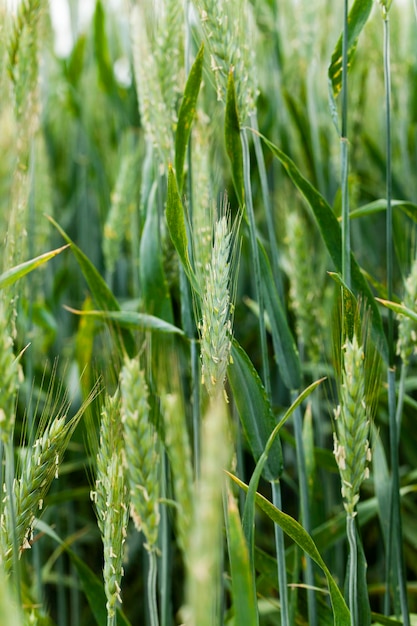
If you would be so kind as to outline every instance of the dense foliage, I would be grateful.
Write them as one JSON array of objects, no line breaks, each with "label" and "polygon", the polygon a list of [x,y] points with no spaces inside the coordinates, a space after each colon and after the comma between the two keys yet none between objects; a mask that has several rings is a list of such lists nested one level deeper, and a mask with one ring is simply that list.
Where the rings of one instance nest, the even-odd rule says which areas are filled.
[{"label": "dense foliage", "polygon": [[415,236],[417,209],[417,5],[413,2],[298,0],[175,0],[68,2],[71,47],[62,53],[52,2],[23,0],[13,9],[1,3],[0,198],[0,447],[2,498],[0,516],[1,624],[58,624],[242,625],[411,624],[417,610],[416,435],[417,262]]}]

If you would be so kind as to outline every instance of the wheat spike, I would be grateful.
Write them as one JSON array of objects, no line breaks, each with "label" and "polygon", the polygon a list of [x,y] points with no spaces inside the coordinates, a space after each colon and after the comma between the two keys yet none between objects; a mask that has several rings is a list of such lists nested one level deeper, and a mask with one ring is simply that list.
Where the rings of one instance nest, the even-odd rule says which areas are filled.
[{"label": "wheat spike", "polygon": [[122,416],[124,440],[124,451],[127,475],[129,484],[131,516],[138,531],[143,531],[146,539],[146,548],[150,551],[156,550],[158,538],[158,531],[160,518],[159,507],[160,456],[158,435],[154,426],[150,420],[150,411],[148,401],[148,389],[143,372],[140,368],[139,359],[126,359],[120,375],[120,381],[122,404]]},{"label": "wheat spike", "polygon": [[210,263],[206,266],[202,284],[204,288],[201,306],[202,318],[200,325],[201,344],[202,378],[209,395],[216,396],[223,389],[228,365],[230,361],[230,355],[232,335],[232,300],[231,296],[232,268],[234,245],[234,233],[230,226],[227,204],[223,211],[223,215],[217,220],[214,230],[214,239]]},{"label": "wheat spike", "polygon": [[[417,323],[412,319],[403,315],[399,315],[397,350],[397,354],[400,355],[404,365],[408,365],[411,358],[417,351]],[[417,305],[417,257],[412,264],[410,273],[405,282],[405,291],[403,301],[403,305],[415,312]]]},{"label": "wheat spike", "polygon": [[342,494],[346,511],[352,517],[356,515],[355,509],[359,498],[359,491],[363,480],[369,476],[369,463],[371,459],[371,451],[369,441],[369,431],[370,427],[369,408],[366,402],[365,389],[365,357],[363,348],[358,342],[355,334],[352,340],[347,339],[343,348],[342,383],[340,389],[340,403],[335,411],[334,452],[342,483]]},{"label": "wheat spike", "polygon": [[210,66],[214,76],[218,100],[225,101],[225,95],[228,75],[230,70],[234,71],[239,116],[242,123],[246,121],[247,117],[256,111],[256,101],[258,94],[255,75],[253,68],[253,51],[254,21],[249,2],[237,0],[226,1],[222,0],[194,0],[194,4],[198,9],[206,46],[210,55]]},{"label": "wheat spike", "polygon": [[161,399],[161,408],[164,421],[165,443],[170,463],[173,479],[175,497],[177,504],[176,526],[178,542],[184,555],[188,553],[189,534],[193,510],[192,488],[193,482],[192,457],[190,443],[186,425],[184,409],[177,395],[173,394],[164,394]]},{"label": "wheat spike", "polygon": [[128,504],[128,492],[123,461],[123,436],[120,411],[121,405],[119,393],[117,392],[113,397],[107,396],[101,415],[100,439],[97,457],[97,473],[95,485],[95,489],[92,493],[92,498],[96,509],[98,524],[102,537],[104,552],[104,562],[103,573],[105,590],[107,601],[107,613],[109,619],[114,619],[117,602],[121,602],[121,581],[123,574],[123,552],[129,515]]}]

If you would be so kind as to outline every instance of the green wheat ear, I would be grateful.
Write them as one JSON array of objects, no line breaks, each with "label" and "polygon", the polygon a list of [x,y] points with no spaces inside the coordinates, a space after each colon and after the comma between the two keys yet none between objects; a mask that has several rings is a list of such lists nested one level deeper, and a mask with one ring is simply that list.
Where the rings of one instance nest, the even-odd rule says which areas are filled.
[{"label": "green wheat ear", "polygon": [[163,95],[159,77],[155,53],[155,47],[148,36],[146,25],[145,12],[137,3],[131,10],[131,31],[134,73],[137,87],[139,108],[142,123],[145,130],[147,140],[155,149],[159,157],[161,168],[165,169],[167,163],[171,162],[173,157],[173,138],[171,117]]},{"label": "green wheat ear", "polygon": [[346,512],[353,518],[356,514],[356,506],[359,500],[359,491],[363,480],[369,476],[369,464],[371,460],[371,450],[369,442],[370,418],[370,413],[365,394],[365,356],[363,346],[359,344],[355,333],[352,340],[347,339],[342,349],[342,380],[340,388],[340,402],[334,413],[335,421],[334,446],[334,452],[342,483],[342,494]]},{"label": "green wheat ear", "polygon": [[138,531],[143,531],[146,541],[146,547],[149,552],[155,551],[157,547],[160,516],[159,508],[160,480],[160,446],[158,437],[155,427],[150,419],[149,394],[144,372],[140,369],[139,358],[125,360],[120,376],[120,384],[122,404],[121,410],[123,427],[125,463],[129,486],[131,516]]},{"label": "green wheat ear", "polygon": [[164,394],[161,399],[161,409],[164,422],[165,444],[171,468],[175,498],[177,506],[176,519],[177,540],[183,554],[187,557],[190,537],[190,529],[193,512],[193,495],[192,491],[193,481],[193,473],[191,447],[187,429],[184,408],[177,394]]},{"label": "green wheat ear", "polygon": [[254,51],[252,45],[256,28],[252,10],[250,3],[245,0],[193,0],[198,10],[206,47],[210,56],[210,68],[214,77],[215,86],[218,100],[225,101],[225,97],[229,72],[232,68],[234,73],[237,92],[238,111],[241,123],[245,123],[247,118],[256,111],[256,100],[259,93],[254,68]]},{"label": "green wheat ear", "polygon": [[121,582],[123,574],[123,552],[129,515],[128,503],[129,498],[123,460],[123,438],[121,420],[121,405],[120,396],[117,391],[113,397],[107,396],[101,414],[100,438],[97,456],[97,472],[95,484],[95,489],[91,494],[97,514],[97,520],[103,542],[104,558],[103,578],[107,603],[106,607],[109,620],[115,618],[117,602],[121,602]]},{"label": "green wheat ear", "polygon": [[[97,385],[76,414],[68,420],[67,415],[71,403],[65,398],[61,406],[57,409],[55,400],[48,402],[41,418],[41,424],[35,442],[30,446],[23,450],[20,462],[20,470],[14,482],[12,493],[8,493],[4,483],[3,490],[5,494],[1,519],[0,533],[2,552],[0,560],[4,561],[5,571],[9,572],[13,563],[13,544],[12,537],[15,537],[20,556],[23,551],[30,548],[35,517],[40,515],[43,509],[46,496],[54,479],[58,477],[60,465],[72,435],[85,410],[97,394]],[[7,504],[12,497],[15,519],[11,519],[10,508]],[[57,415],[50,419],[46,413],[50,411],[57,411]]]},{"label": "green wheat ear", "polygon": [[[397,354],[400,355],[404,365],[408,365],[413,354],[417,353],[417,325],[416,321],[407,316],[399,315],[397,350]],[[403,301],[404,306],[414,311],[417,309],[417,257],[413,263],[409,274],[405,282],[405,291]]]},{"label": "green wheat ear", "polygon": [[0,295],[0,343],[1,341],[0,353],[0,438],[3,444],[7,444],[14,431],[15,415],[15,406],[18,389],[23,378],[23,371],[19,362],[19,358],[15,356],[13,348],[13,340],[11,335],[14,325],[15,305],[8,300],[3,291]]},{"label": "green wheat ear", "polygon": [[214,238],[211,259],[202,273],[202,287],[203,295],[201,303],[201,311],[202,319],[199,326],[201,341],[202,380],[210,396],[215,397],[223,390],[227,368],[229,364],[232,338],[233,299],[232,295],[233,283],[233,259],[235,248],[235,238],[238,222],[231,228],[227,200],[221,214],[214,227]]}]

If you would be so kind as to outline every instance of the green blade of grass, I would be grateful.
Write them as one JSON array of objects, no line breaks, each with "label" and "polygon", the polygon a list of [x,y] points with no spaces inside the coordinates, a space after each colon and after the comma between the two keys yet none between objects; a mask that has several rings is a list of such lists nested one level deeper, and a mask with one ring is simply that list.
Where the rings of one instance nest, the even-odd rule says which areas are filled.
[{"label": "green blade of grass", "polygon": [[[49,220],[71,247],[73,253],[91,292],[92,297],[98,308],[104,311],[120,311],[120,307],[116,298],[98,271],[81,249],[76,245],[56,221],[52,217],[48,216]],[[126,329],[122,329],[121,334],[122,343],[120,343],[120,339],[115,332],[115,339],[121,352],[125,349],[130,357],[134,354],[134,341],[130,332]]]},{"label": "green blade of grass", "polygon": [[24,262],[6,271],[0,275],[0,289],[8,287],[15,283],[18,280],[59,254],[64,250],[70,246],[66,245],[56,249]]},{"label": "green blade of grass", "polygon": [[309,386],[296,398],[279,422],[272,431],[267,440],[262,453],[257,460],[257,464],[251,478],[245,505],[243,520],[243,528],[248,543],[250,556],[253,562],[254,554],[254,529],[255,507],[255,496],[259,482],[270,453],[272,450],[272,457],[274,457],[274,447],[280,430],[285,423],[291,416],[295,410],[314,390],[324,379],[320,379]]},{"label": "green blade of grass", "polygon": [[100,0],[96,4],[94,16],[94,51],[96,58],[100,82],[104,90],[111,96],[117,94],[117,84],[115,79],[110,56],[110,52],[106,32],[106,18],[102,3]]},{"label": "green blade of grass", "polygon": [[140,313],[133,311],[110,311],[88,310],[79,310],[66,306],[64,308],[74,314],[81,316],[85,316],[112,322],[116,323],[120,327],[138,330],[159,332],[163,333],[185,335],[184,331],[160,318],[147,314]]},{"label": "green blade of grass", "polygon": [[200,293],[200,288],[196,277],[191,265],[188,252],[188,241],[185,222],[183,205],[179,193],[175,174],[170,164],[168,172],[168,186],[166,212],[166,219],[171,239],[178,254],[185,272],[192,286],[196,293]]},{"label": "green blade of grass", "polygon": [[395,302],[379,298],[375,298],[377,301],[387,308],[393,311],[398,314],[406,316],[415,321],[417,321],[417,313],[411,309],[400,303]]},{"label": "green blade of grass", "polygon": [[[253,455],[256,461],[261,457],[267,443],[268,439],[276,424],[271,405],[261,380],[249,357],[237,341],[233,340],[231,352],[232,362],[228,368],[228,378],[243,428]],[[276,438],[270,460],[265,466],[264,477],[269,481],[277,479],[282,475],[282,453],[280,441]]]},{"label": "green blade of grass", "polygon": [[[350,219],[355,219],[378,213],[387,210],[387,199],[381,198],[351,211],[350,214]],[[404,214],[415,222],[417,222],[417,204],[408,201],[398,200],[391,200],[391,204],[392,208],[400,209]]]},{"label": "green blade of grass", "polygon": [[197,100],[201,85],[204,55],[204,44],[202,44],[193,64],[190,71],[185,88],[183,98],[178,116],[178,121],[175,138],[175,165],[178,187],[180,193],[182,192],[184,179],[184,165],[186,152],[191,130],[192,123],[195,113]]},{"label": "green blade of grass", "polygon": [[[327,249],[337,271],[341,274],[342,268],[342,242],[341,229],[338,221],[330,206],[319,192],[301,173],[293,161],[281,150],[260,133],[261,138],[281,163],[294,184],[306,200],[312,211]],[[379,310],[369,286],[355,258],[351,252],[351,276],[353,290],[362,294],[372,312],[372,325],[376,341],[386,359],[388,352],[386,339]]]},{"label": "green blade of grass", "polygon": [[[345,601],[335,581],[310,535],[304,529],[295,519],[279,510],[270,502],[260,494],[256,492],[255,498],[258,505],[268,516],[274,523],[278,524],[289,537],[307,554],[316,562],[323,571],[326,577],[329,589],[333,610],[335,626],[347,626],[350,622],[350,613]],[[245,491],[249,494],[249,486],[235,476],[229,474],[232,479]]]},{"label": "green blade of grass", "polygon": [[163,255],[163,247],[161,244],[160,228],[157,203],[155,201],[155,195],[157,186],[155,182],[148,197],[147,206],[146,217],[140,242],[139,261],[139,270],[141,290],[141,295],[143,302],[143,308],[158,317],[163,319],[167,322],[172,323],[174,318],[169,287],[164,268]]},{"label": "green blade of grass", "polygon": [[235,190],[240,206],[244,207],[245,201],[243,165],[243,154],[236,100],[236,96],[233,73],[231,70],[228,77],[226,103],[225,116],[225,141],[226,151],[230,161],[233,181]]},{"label": "green blade of grass", "polygon": [[[369,17],[373,4],[373,0],[355,0],[355,1],[349,13],[349,23],[347,47],[348,51],[348,72],[351,66],[353,57],[356,50],[359,36]],[[328,75],[332,88],[334,98],[336,98],[340,92],[342,87],[342,58],[343,36],[342,34],[338,40],[331,58],[331,63],[328,70]]]},{"label": "green blade of grass", "polygon": [[250,563],[248,549],[242,529],[239,512],[233,496],[229,493],[226,521],[227,540],[230,564],[233,605],[235,624],[239,624],[239,626],[257,626],[259,622],[258,617],[256,598],[256,590],[250,567]]}]

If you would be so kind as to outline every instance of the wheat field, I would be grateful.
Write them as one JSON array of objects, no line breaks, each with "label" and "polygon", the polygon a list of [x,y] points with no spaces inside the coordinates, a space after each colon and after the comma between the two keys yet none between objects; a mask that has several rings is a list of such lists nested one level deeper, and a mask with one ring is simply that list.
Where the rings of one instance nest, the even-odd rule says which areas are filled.
[{"label": "wheat field", "polygon": [[0,289],[0,623],[13,625],[100,626],[324,626],[417,625],[417,453],[415,423],[417,407],[417,49],[417,4],[415,0],[142,0],[109,1],[4,0],[0,6],[0,230],[1,238]]}]

